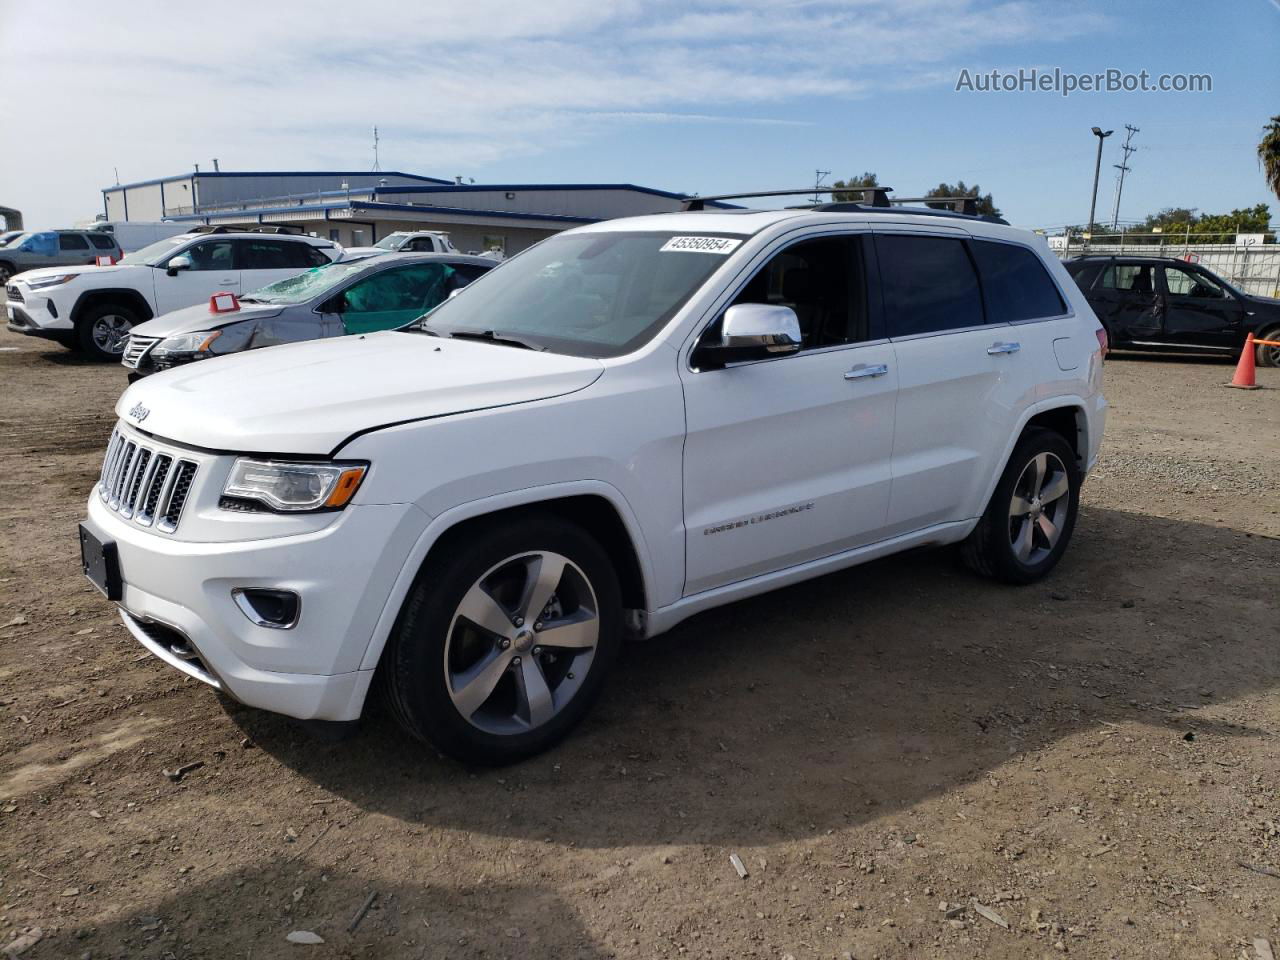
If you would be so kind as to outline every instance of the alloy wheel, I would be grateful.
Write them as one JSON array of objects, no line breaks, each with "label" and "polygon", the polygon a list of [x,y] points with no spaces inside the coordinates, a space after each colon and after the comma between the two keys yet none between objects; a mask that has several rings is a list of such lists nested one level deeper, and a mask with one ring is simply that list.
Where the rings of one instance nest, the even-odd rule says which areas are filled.
[{"label": "alloy wheel", "polygon": [[117,355],[123,352],[125,343],[131,327],[129,321],[123,316],[116,314],[104,314],[95,320],[92,327],[92,337],[96,346],[105,353]]},{"label": "alloy wheel", "polygon": [[515,735],[539,728],[561,712],[581,689],[595,657],[600,632],[599,609],[594,590],[584,572],[568,558],[552,552],[535,552],[512,556],[491,568],[465,593],[451,620],[444,655],[445,681],[454,706],[469,724],[491,735]]},{"label": "alloy wheel", "polygon": [[1054,549],[1060,538],[1070,505],[1070,483],[1065,465],[1055,453],[1040,452],[1027,463],[1015,484],[1009,508],[1009,538],[1015,555],[1022,564],[1033,565],[1041,561]]}]

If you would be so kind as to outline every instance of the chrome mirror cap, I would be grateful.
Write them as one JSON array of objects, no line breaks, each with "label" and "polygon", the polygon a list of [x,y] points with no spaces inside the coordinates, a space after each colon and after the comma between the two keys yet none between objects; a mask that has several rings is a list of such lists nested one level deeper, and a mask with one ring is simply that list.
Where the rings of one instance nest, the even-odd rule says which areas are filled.
[{"label": "chrome mirror cap", "polygon": [[763,304],[739,304],[730,307],[724,315],[721,340],[718,346],[728,349],[761,348],[770,353],[791,353],[799,350],[801,346],[801,331],[796,313],[791,307]]}]

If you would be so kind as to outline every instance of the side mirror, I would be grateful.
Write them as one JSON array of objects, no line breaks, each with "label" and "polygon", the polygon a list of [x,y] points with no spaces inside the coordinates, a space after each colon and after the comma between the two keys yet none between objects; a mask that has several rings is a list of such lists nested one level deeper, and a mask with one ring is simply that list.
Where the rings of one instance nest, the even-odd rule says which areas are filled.
[{"label": "side mirror", "polygon": [[704,343],[698,349],[695,363],[700,366],[720,367],[727,363],[752,360],[797,352],[803,343],[797,314],[790,307],[762,304],[738,304],[729,308],[723,316],[720,339]]},{"label": "side mirror", "polygon": [[189,270],[193,268],[193,262],[188,254],[180,254],[173,257],[168,261],[167,268],[167,274],[172,277],[182,270]]}]

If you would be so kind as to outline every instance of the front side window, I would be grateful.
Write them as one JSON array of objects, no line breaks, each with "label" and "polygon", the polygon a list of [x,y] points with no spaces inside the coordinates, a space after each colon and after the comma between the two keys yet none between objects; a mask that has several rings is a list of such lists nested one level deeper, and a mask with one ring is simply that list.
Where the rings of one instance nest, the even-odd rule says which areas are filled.
[{"label": "front side window", "polygon": [[89,243],[83,235],[77,234],[59,234],[59,245],[61,250],[68,251],[72,250],[76,251],[89,249]]},{"label": "front side window", "polygon": [[742,237],[723,234],[713,237],[666,231],[592,231],[554,236],[526,250],[495,271],[501,278],[481,277],[469,287],[466,295],[443,302],[422,327],[428,332],[514,340],[531,347],[587,357],[615,357],[633,351],[649,341],[741,243]]},{"label": "front side window", "polygon": [[1111,264],[1103,272],[1097,283],[1099,287],[1125,293],[1150,294],[1154,292],[1153,270],[1150,265],[1136,264]]},{"label": "front side window", "polygon": [[974,239],[972,247],[982,280],[989,323],[1008,323],[1059,316],[1066,314],[1066,307],[1059,292],[1039,258],[1032,250],[1012,244]]},{"label": "front side window", "polygon": [[347,333],[362,333],[404,326],[441,303],[452,289],[451,278],[454,269],[443,263],[430,263],[387,269],[356,282],[342,294],[342,317]]},{"label": "front side window", "polygon": [[887,333],[892,338],[979,326],[984,323],[983,305],[977,276],[963,240],[946,237],[899,234],[877,234],[875,240],[881,280]]},{"label": "front side window", "polygon": [[1178,267],[1166,266],[1164,270],[1167,289],[1171,295],[1205,299],[1224,299],[1226,294],[1222,287],[1204,274]]},{"label": "front side window", "polygon": [[211,240],[198,243],[182,252],[191,259],[192,265],[190,269],[194,271],[228,271],[233,269],[233,250],[232,241],[227,239]]},{"label": "front side window", "polygon": [[[763,304],[789,307],[796,313],[802,336],[802,350],[868,340],[868,312],[861,237],[842,236],[812,239],[793,244],[775,255],[755,274],[735,297],[732,304]],[[704,336],[718,338],[720,320]]]}]

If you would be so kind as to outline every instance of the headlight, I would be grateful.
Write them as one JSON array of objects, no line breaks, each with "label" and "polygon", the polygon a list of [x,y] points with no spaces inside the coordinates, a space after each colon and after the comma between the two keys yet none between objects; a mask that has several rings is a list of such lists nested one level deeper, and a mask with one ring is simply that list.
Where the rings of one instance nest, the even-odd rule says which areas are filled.
[{"label": "headlight", "polygon": [[239,458],[234,464],[222,496],[257,502],[271,510],[283,512],[311,511],[325,509],[340,509],[348,503],[358,488],[368,468],[368,463],[340,462],[299,462],[273,461]]},{"label": "headlight", "polygon": [[152,355],[194,354],[208,352],[211,344],[222,334],[221,329],[211,331],[200,331],[178,335],[164,339],[153,349]]},{"label": "headlight", "polygon": [[78,275],[75,274],[67,274],[30,279],[24,281],[29,288],[33,290],[37,290],[44,289],[63,284],[72,280]]}]

